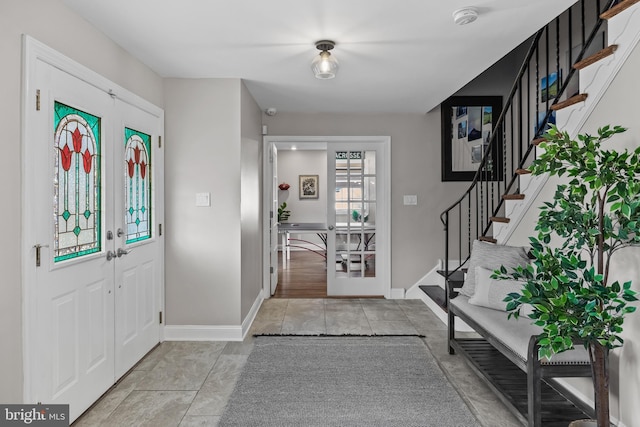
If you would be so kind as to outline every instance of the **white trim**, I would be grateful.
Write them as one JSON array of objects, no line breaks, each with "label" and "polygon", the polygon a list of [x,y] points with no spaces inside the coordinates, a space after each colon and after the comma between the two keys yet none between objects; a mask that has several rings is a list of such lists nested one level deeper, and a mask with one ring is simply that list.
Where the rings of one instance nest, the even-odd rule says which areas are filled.
[{"label": "white trim", "polygon": [[195,325],[166,325],[164,329],[165,341],[243,341],[242,327],[238,325],[234,326],[230,325],[229,326]]},{"label": "white trim", "polygon": [[394,288],[392,287],[390,291],[390,298],[393,299],[405,299],[405,289],[403,288]]},{"label": "white trim", "polygon": [[263,293],[260,292],[244,320],[240,326],[236,325],[165,325],[164,330],[164,341],[243,341],[249,331],[262,304],[263,300]]},{"label": "white trim", "polygon": [[247,315],[242,323],[242,338],[244,339],[249,331],[251,326],[252,325],[259,310],[264,300],[263,296],[263,292],[260,292],[257,297]]},{"label": "white trim", "polygon": [[357,142],[368,143],[381,143],[383,152],[386,187],[384,197],[387,202],[384,213],[387,219],[381,226],[385,228],[389,237],[387,255],[382,259],[377,259],[377,262],[384,263],[386,273],[383,278],[385,285],[384,298],[392,298],[391,277],[391,159],[391,136],[271,136],[263,136],[263,266],[263,293],[266,299],[270,297],[270,276],[269,272],[270,262],[270,252],[269,241],[267,233],[270,228],[270,202],[269,195],[271,191],[271,177],[266,174],[269,170],[269,144],[274,143],[295,143],[299,145],[307,144],[334,143],[346,142],[351,143]]},{"label": "white trim", "polygon": [[23,41],[25,48],[25,61],[31,61],[40,60],[68,74],[73,76],[94,87],[120,100],[143,110],[156,117],[163,117],[164,113],[162,109],[141,97],[131,92],[92,70],[42,43],[30,36],[25,34],[23,37]]}]

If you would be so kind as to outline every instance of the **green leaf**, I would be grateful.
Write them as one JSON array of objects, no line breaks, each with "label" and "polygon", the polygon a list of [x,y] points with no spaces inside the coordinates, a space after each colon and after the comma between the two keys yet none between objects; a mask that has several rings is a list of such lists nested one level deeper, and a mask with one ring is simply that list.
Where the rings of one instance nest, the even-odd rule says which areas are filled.
[{"label": "green leaf", "polygon": [[547,307],[541,304],[534,304],[534,307],[538,310],[544,313],[549,313],[550,311]]}]

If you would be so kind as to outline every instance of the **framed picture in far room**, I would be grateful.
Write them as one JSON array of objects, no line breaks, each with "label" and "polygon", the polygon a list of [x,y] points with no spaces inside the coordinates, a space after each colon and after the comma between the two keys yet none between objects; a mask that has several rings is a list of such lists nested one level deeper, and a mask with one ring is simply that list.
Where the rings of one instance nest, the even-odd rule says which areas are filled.
[{"label": "framed picture in far room", "polygon": [[299,175],[299,199],[319,199],[319,175]]},{"label": "framed picture in far room", "polygon": [[502,96],[454,96],[441,103],[442,131],[442,181],[472,181],[490,144],[493,144],[489,157],[485,163],[485,171],[489,172],[489,180],[501,180],[502,151],[500,134],[492,138],[494,128],[502,109]]}]

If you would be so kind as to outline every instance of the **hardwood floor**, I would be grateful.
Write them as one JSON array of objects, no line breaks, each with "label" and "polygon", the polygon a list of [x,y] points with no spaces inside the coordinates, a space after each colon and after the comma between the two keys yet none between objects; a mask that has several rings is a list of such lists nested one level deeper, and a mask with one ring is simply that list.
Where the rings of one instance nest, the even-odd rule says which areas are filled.
[{"label": "hardwood floor", "polygon": [[[283,253],[279,253],[278,274],[278,285],[273,296],[275,298],[327,298],[327,273],[325,263],[325,258],[316,253],[309,251],[291,251],[290,262],[287,269],[283,271],[281,258]],[[368,267],[365,272],[365,276],[369,277],[375,274],[375,260],[370,258],[367,262]],[[358,270],[351,273],[358,276],[361,274]],[[367,297],[355,295],[350,297]],[[332,268],[335,268],[335,264],[331,264]]]},{"label": "hardwood floor", "polygon": [[326,274],[325,261],[324,257],[309,251],[291,251],[290,262],[286,271],[282,269],[281,252],[279,256],[278,279],[278,285],[273,297],[278,298],[323,298],[327,297]]}]

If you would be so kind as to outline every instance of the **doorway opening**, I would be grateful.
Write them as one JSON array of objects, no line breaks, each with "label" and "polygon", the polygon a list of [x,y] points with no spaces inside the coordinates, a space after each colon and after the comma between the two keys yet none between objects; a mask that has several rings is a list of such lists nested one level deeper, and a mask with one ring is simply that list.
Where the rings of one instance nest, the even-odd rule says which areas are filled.
[{"label": "doorway opening", "polygon": [[264,297],[317,298],[343,296],[390,296],[389,181],[389,167],[390,137],[284,137],[266,136],[264,140],[264,268],[263,281]]}]

